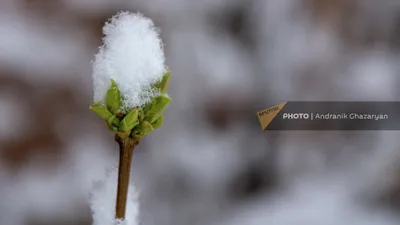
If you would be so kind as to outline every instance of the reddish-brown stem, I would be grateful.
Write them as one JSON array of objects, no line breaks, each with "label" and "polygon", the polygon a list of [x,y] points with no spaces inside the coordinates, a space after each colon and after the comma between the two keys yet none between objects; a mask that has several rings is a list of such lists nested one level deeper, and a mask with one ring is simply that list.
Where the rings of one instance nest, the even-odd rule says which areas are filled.
[{"label": "reddish-brown stem", "polygon": [[118,180],[117,194],[116,201],[116,211],[115,218],[117,219],[124,220],[125,218],[126,207],[128,192],[129,183],[130,175],[130,170],[133,152],[134,148],[138,143],[138,141],[133,140],[130,138],[122,138],[116,134],[115,139],[119,145],[120,149],[119,165]]}]

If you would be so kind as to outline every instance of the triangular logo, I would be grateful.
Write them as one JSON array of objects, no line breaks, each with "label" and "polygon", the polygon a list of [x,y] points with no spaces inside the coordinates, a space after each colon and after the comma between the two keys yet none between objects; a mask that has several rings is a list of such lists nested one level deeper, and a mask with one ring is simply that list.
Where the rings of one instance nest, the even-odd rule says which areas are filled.
[{"label": "triangular logo", "polygon": [[276,116],[282,109],[286,104],[288,102],[284,102],[280,104],[263,110],[258,112],[257,114],[261,124],[262,130],[265,130],[267,127]]}]

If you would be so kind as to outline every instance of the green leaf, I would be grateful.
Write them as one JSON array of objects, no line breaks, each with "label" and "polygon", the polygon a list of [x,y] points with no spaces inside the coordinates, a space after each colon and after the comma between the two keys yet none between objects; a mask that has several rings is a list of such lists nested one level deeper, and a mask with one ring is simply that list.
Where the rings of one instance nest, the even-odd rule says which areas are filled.
[{"label": "green leaf", "polygon": [[118,128],[120,125],[121,120],[117,117],[112,121],[112,125],[118,129]]},{"label": "green leaf", "polygon": [[132,138],[135,140],[140,140],[143,136],[139,134],[133,133],[132,134]]},{"label": "green leaf", "polygon": [[162,80],[155,85],[155,87],[160,89],[162,93],[166,93],[168,88],[168,83],[170,75],[170,72],[169,71],[167,72],[163,75]]},{"label": "green leaf", "polygon": [[107,110],[107,109],[102,106],[98,104],[94,104],[90,106],[89,109],[93,111],[104,120],[106,120],[110,119],[113,115],[112,113]]},{"label": "green leaf", "polygon": [[111,83],[111,85],[106,94],[106,105],[108,110],[113,114],[115,114],[120,107],[121,105],[120,96],[120,92],[114,80],[112,79],[110,79]]},{"label": "green leaf", "polygon": [[120,131],[128,131],[132,130],[135,126],[139,124],[138,116],[139,112],[139,110],[138,109],[134,109],[125,116],[125,117],[121,122],[119,128]]},{"label": "green leaf", "polygon": [[139,116],[138,114],[139,121],[143,121],[145,116],[143,109],[140,108],[139,111]]},{"label": "green leaf", "polygon": [[118,118],[114,115],[107,121],[110,126],[114,128],[111,130],[115,131],[115,128],[117,131],[120,124],[120,119]]},{"label": "green leaf", "polygon": [[145,121],[141,121],[137,129],[140,134],[140,135],[144,136],[151,132],[153,130],[154,130],[152,126],[149,122]]},{"label": "green leaf", "polygon": [[132,130],[131,137],[135,140],[139,140],[145,136],[153,130],[154,130],[152,126],[149,122],[145,121],[141,121],[138,126],[137,126]]},{"label": "green leaf", "polygon": [[117,133],[120,137],[124,139],[125,138],[129,137],[130,133],[130,131],[126,131],[128,132],[117,132]]},{"label": "green leaf", "polygon": [[152,124],[154,130],[160,128],[163,123],[163,116],[159,117],[156,121],[155,120]]},{"label": "green leaf", "polygon": [[152,123],[162,116],[163,113],[167,107],[171,100],[172,99],[165,94],[163,94],[154,98],[153,98],[151,102],[143,108],[144,113],[145,117],[144,120],[148,121],[148,122]]},{"label": "green leaf", "polygon": [[109,124],[108,121],[105,121],[106,124],[108,129],[111,131],[116,132],[118,131],[118,129]]}]

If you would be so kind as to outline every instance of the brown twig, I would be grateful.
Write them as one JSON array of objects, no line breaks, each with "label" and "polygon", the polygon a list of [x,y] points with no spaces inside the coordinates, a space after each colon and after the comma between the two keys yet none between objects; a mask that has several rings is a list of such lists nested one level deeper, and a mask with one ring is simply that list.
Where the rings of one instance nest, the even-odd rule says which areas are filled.
[{"label": "brown twig", "polygon": [[116,211],[115,218],[121,220],[125,220],[126,204],[127,200],[129,183],[130,175],[130,170],[133,152],[134,148],[139,142],[134,140],[130,138],[122,138],[116,134],[115,139],[119,145],[120,149],[119,169],[118,176],[118,183],[116,203]]}]

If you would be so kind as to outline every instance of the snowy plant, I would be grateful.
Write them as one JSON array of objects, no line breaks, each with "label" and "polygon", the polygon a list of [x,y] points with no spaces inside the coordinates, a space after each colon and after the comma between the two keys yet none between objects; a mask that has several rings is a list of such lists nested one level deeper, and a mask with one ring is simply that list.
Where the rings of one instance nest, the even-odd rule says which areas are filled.
[{"label": "snowy plant", "polygon": [[[120,156],[115,218],[120,221],[125,219],[126,204],[128,191],[131,160],[134,147],[139,143],[140,139],[161,126],[163,121],[163,113],[172,99],[166,94],[168,81],[170,74],[166,69],[162,42],[159,36],[159,32],[154,26],[152,20],[138,13],[120,12],[109,20],[103,28],[104,36],[103,40],[104,44],[100,47],[93,63],[93,76],[94,98],[90,109],[103,119],[109,129],[115,133],[115,139],[120,147]],[[111,212],[94,212],[94,216],[106,214]],[[93,210],[99,210],[108,208],[95,206]],[[98,195],[96,202],[105,202],[100,200]],[[110,224],[106,220],[104,224]],[[109,194],[104,191],[104,195]],[[102,197],[109,198],[107,195]]]}]

